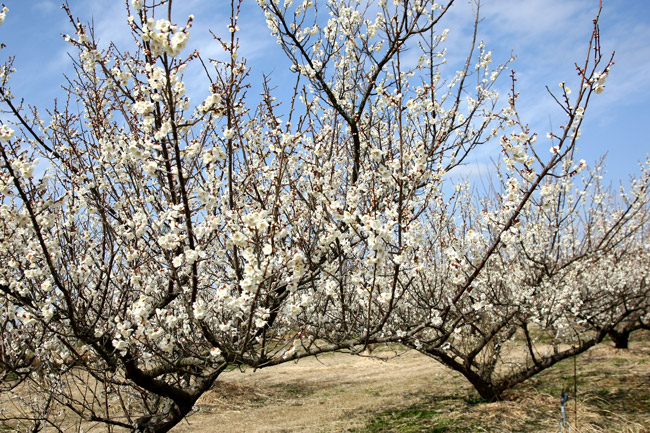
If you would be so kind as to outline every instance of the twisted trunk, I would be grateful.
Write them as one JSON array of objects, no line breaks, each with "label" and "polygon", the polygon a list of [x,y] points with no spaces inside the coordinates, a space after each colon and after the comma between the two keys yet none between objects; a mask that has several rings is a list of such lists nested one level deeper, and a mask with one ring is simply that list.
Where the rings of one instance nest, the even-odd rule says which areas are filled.
[{"label": "twisted trunk", "polygon": [[610,337],[614,343],[616,349],[629,349],[629,338],[632,331],[628,329],[625,329],[620,332],[614,329],[609,332]]}]

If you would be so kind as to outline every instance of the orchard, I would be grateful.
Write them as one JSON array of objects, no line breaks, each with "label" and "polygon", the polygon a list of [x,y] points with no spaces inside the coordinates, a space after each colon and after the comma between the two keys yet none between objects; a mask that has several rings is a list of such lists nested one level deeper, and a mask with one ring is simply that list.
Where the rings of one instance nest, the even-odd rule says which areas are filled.
[{"label": "orchard", "polygon": [[[650,162],[644,163],[629,185],[616,192],[601,182],[601,165],[586,164],[576,146],[591,100],[600,96],[613,69],[613,55],[601,51],[597,17],[570,86],[563,83],[552,95],[565,121],[552,132],[532,130],[518,109],[517,76],[507,59],[499,63],[478,36],[478,6],[472,42],[455,74],[445,68],[447,31],[439,24],[454,6],[454,1],[406,0],[363,2],[353,0],[229,2],[229,27],[212,41],[225,55],[209,59],[193,46],[193,16],[178,16],[174,1],[126,1],[124,17],[133,35],[130,47],[96,41],[94,29],[66,5],[74,71],[63,84],[67,96],[48,111],[30,107],[11,91],[12,58],[0,70],[2,109],[0,134],[0,398],[12,399],[21,411],[0,410],[0,422],[18,431],[55,431],[91,425],[106,431],[165,432],[179,424],[228,369],[260,369],[333,351],[359,354],[380,343],[400,344],[434,358],[464,375],[486,401],[501,400],[505,391],[561,361],[588,350],[611,334],[622,345],[632,331],[650,326],[648,275]],[[294,81],[278,90],[271,73],[258,84],[260,95],[251,94],[251,68],[240,54],[239,15],[242,7],[262,8],[269,34],[286,55]],[[488,143],[500,143],[486,189],[453,174]],[[525,347],[525,360],[512,366],[504,349],[517,338]],[[200,97],[187,89],[203,82]],[[3,9],[2,20],[12,20],[11,10]]]}]

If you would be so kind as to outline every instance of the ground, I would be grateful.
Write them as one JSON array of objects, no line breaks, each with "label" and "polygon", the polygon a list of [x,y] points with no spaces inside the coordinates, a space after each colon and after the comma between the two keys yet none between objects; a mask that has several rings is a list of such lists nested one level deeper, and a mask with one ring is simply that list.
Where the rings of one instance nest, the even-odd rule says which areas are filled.
[{"label": "ground", "polygon": [[[573,359],[567,360],[542,373],[507,393],[505,402],[483,403],[463,377],[429,358],[411,351],[403,352],[389,361],[383,361],[373,356],[395,355],[395,349],[379,348],[368,357],[333,354],[261,370],[233,371],[224,374],[213,390],[199,400],[194,413],[172,431],[176,433],[239,432],[343,432],[366,433],[407,432],[558,432],[560,391],[573,389]],[[603,343],[577,358],[576,364],[578,393],[577,408],[572,398],[568,403],[568,417],[574,433],[611,432],[650,432],[650,332],[639,331],[632,337],[629,350],[615,350],[611,342]]]}]

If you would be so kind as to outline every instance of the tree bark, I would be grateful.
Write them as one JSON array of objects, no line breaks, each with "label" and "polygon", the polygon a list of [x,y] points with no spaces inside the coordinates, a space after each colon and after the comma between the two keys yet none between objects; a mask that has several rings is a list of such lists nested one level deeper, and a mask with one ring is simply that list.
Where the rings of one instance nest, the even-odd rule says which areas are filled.
[{"label": "tree bark", "polygon": [[629,349],[629,338],[632,331],[625,329],[622,331],[610,330],[609,335],[614,343],[616,349]]},{"label": "tree bark", "polygon": [[191,411],[196,400],[196,398],[184,404],[180,405],[176,403],[171,403],[171,407],[161,415],[146,416],[139,418],[135,421],[133,431],[135,433],[164,433],[170,430],[185,418]]}]

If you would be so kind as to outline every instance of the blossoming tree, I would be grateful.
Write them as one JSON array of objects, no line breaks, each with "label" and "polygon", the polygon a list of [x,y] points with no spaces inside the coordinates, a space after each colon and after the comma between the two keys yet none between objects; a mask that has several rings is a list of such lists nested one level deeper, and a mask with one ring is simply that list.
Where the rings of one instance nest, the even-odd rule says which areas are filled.
[{"label": "blossoming tree", "polygon": [[[643,327],[648,316],[647,235],[649,219],[648,168],[646,164],[627,192],[622,189],[619,198],[600,184],[600,165],[582,177],[578,174],[586,168],[585,161],[574,162],[574,145],[590,96],[602,92],[602,82],[613,62],[601,56],[598,38],[598,19],[595,23],[593,35],[585,65],[578,67],[579,92],[572,97],[565,84],[561,84],[562,94],[555,99],[568,116],[560,134],[548,134],[555,144],[550,149],[553,156],[563,149],[569,149],[560,163],[553,157],[545,162],[540,144],[526,142],[534,157],[528,160],[519,143],[528,141],[529,134],[513,132],[501,138],[504,154],[499,173],[500,189],[478,197],[469,185],[458,184],[452,202],[440,200],[440,216],[429,223],[429,231],[440,235],[427,239],[428,247],[421,259],[429,271],[409,291],[403,310],[393,315],[396,328],[402,330],[404,343],[440,361],[465,375],[483,398],[490,401],[501,399],[504,391],[562,360],[586,351],[609,334],[615,337]],[[524,342],[526,349],[522,359],[502,356],[515,337]],[[530,175],[533,163],[551,174],[544,179]],[[538,181],[539,197],[522,200],[531,190],[529,184]],[[511,109],[516,113],[515,100],[511,99]],[[516,162],[524,162],[523,169],[517,167]],[[516,218],[512,219],[512,210],[517,208]]]},{"label": "blossoming tree", "polygon": [[[226,60],[209,60],[188,48],[192,16],[178,25],[170,0],[159,2],[132,0],[126,5],[135,43],[131,54],[122,47],[99,47],[90,28],[68,13],[75,34],[66,38],[78,52],[74,77],[67,81],[68,100],[55,106],[46,120],[19,103],[10,90],[11,60],[2,69],[0,95],[11,118],[0,125],[0,256],[5,265],[0,271],[2,399],[13,399],[12,410],[4,404],[0,416],[14,428],[36,431],[46,426],[93,425],[152,432],[168,431],[190,413],[196,401],[229,366],[265,367],[331,350],[359,350],[370,343],[413,337],[439,320],[427,302],[440,302],[442,316],[452,314],[458,301],[465,298],[493,254],[516,227],[521,213],[546,176],[571,153],[589,94],[601,91],[608,69],[582,71],[584,88],[563,134],[555,137],[550,158],[536,167],[535,138],[514,110],[515,93],[500,107],[494,85],[506,66],[492,66],[491,54],[475,37],[466,61],[456,75],[442,77],[445,33],[438,25],[454,0],[438,5],[428,0],[370,4],[364,9],[355,1],[331,0],[324,4],[329,16],[321,16],[314,1],[258,1],[272,33],[291,61],[296,74],[295,91],[279,105],[267,79],[260,100],[246,100],[248,68],[238,53],[238,3],[232,1],[228,37],[214,39],[226,53]],[[522,186],[496,210],[494,233],[468,277],[449,269],[440,273],[455,283],[453,294],[427,300],[424,311],[413,291],[436,269],[428,258],[441,253],[450,226],[440,231],[433,223],[450,217],[444,196],[448,174],[479,146],[515,126],[521,130],[502,144],[509,158],[508,183]],[[199,63],[205,68],[206,93],[196,102],[187,93],[184,73]],[[400,316],[418,310],[423,327],[401,327]],[[405,58],[405,49],[421,54],[415,61]]]},{"label": "blossoming tree", "polygon": [[[504,391],[562,360],[580,353],[600,342],[605,336],[643,327],[648,315],[647,256],[648,202],[648,171],[646,166],[627,192],[622,191],[618,200],[600,184],[598,170],[582,178],[578,175],[586,166],[585,161],[573,162],[575,147],[583,117],[591,97],[601,92],[612,61],[601,54],[597,18],[585,62],[577,67],[579,92],[573,96],[564,82],[556,100],[568,117],[558,133],[549,133],[551,157],[545,151],[548,145],[539,144],[517,115],[516,97],[510,98],[508,128],[519,128],[502,135],[503,160],[498,172],[501,189],[479,197],[469,185],[457,184],[450,200],[438,197],[428,203],[432,212],[422,212],[419,221],[427,226],[420,251],[413,261],[426,271],[414,278],[384,332],[396,332],[405,344],[439,360],[467,377],[484,399],[500,400]],[[526,352],[522,359],[504,358],[501,351],[516,336],[526,343]],[[539,199],[531,195],[533,190],[541,190]]]},{"label": "blossoming tree", "polygon": [[433,243],[429,269],[433,269],[412,292],[413,300],[405,304],[418,306],[403,313],[399,327],[418,329],[404,338],[406,344],[436,359],[465,376],[485,400],[501,400],[505,391],[563,360],[581,353],[599,343],[613,330],[629,324],[641,323],[648,314],[648,249],[645,241],[650,220],[649,174],[647,165],[628,191],[617,197],[598,183],[600,166],[582,177],[575,174],[581,164],[572,165],[568,158],[560,171],[543,183],[539,197],[535,197],[521,212],[517,223],[504,239],[498,252],[489,258],[467,294],[449,309],[444,303],[457,289],[453,281],[460,274],[459,282],[472,271],[490,245],[489,239],[498,231],[498,203],[513,194],[511,182],[505,184],[501,194],[480,201],[468,196],[469,186],[459,188],[464,233],[459,231],[455,221],[448,221],[438,230],[448,233],[444,241],[448,246],[443,255],[434,253],[441,248]]}]

